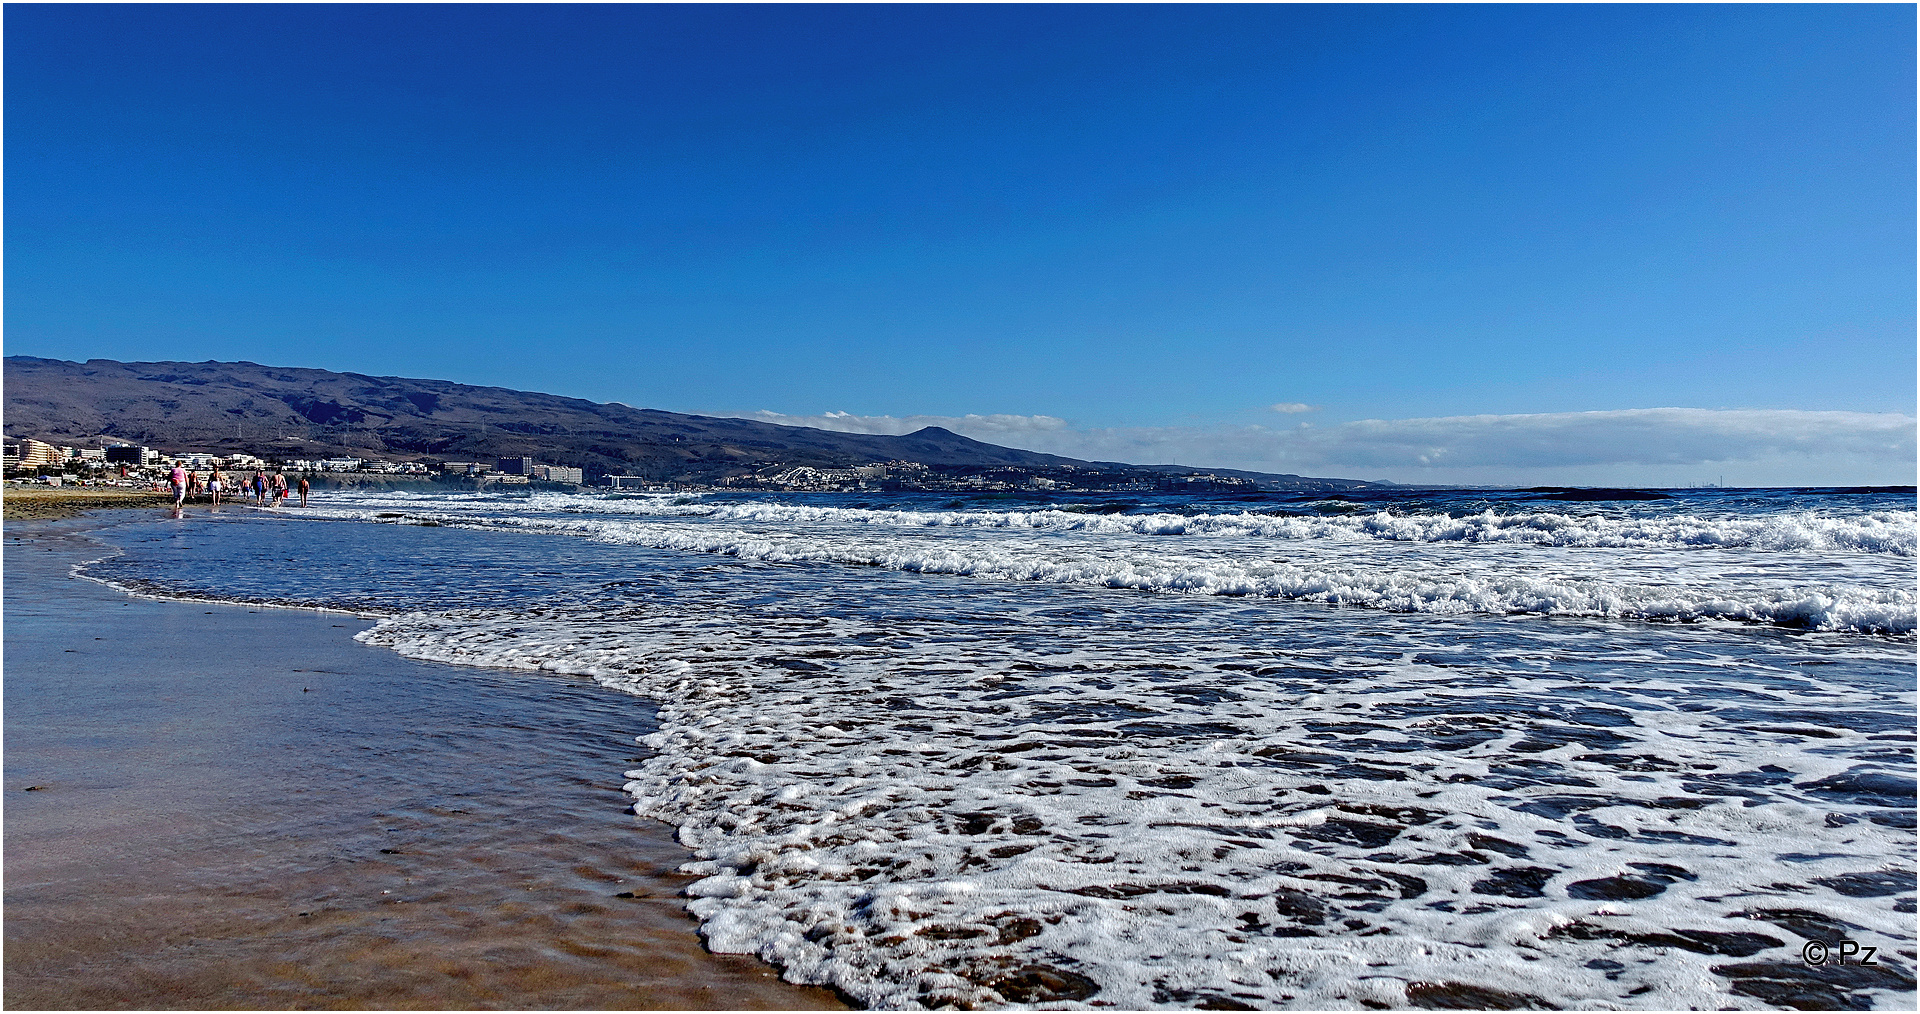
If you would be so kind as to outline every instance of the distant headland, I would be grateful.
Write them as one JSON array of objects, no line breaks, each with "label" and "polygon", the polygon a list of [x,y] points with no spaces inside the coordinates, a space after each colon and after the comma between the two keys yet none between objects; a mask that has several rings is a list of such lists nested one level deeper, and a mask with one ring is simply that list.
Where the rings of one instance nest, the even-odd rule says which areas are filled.
[{"label": "distant headland", "polygon": [[304,471],[369,471],[478,479],[491,474],[552,475],[591,485],[659,485],[801,489],[897,488],[902,489],[1272,490],[1335,491],[1380,488],[1387,483],[1190,467],[1086,461],[983,443],[935,426],[899,436],[845,433],[747,420],[689,415],[503,388],[232,362],[75,362],[14,355],[5,359],[5,431],[8,442],[31,442],[42,458],[91,451],[96,459],[112,443],[167,455],[245,456]]}]

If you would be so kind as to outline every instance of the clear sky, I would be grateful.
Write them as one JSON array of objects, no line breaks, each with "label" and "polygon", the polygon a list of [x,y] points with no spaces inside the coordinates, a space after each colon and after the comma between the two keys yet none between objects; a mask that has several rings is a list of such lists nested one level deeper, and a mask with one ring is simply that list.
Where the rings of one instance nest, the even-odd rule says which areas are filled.
[{"label": "clear sky", "polygon": [[931,421],[998,442],[1088,456],[1422,481],[1913,482],[1915,391],[1915,8],[1884,6],[258,6],[9,5],[5,9],[5,352],[129,360],[238,360],[505,386],[635,405],[886,431]]}]

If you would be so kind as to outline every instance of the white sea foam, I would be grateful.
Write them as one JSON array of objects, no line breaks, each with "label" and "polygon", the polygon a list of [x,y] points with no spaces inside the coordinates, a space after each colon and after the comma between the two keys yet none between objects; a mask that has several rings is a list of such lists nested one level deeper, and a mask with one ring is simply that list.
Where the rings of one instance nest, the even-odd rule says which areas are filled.
[{"label": "white sea foam", "polygon": [[[1001,511],[977,509],[924,510],[758,503],[705,502],[692,497],[663,494],[611,498],[542,492],[519,500],[518,512],[701,517],[715,520],[788,526],[859,525],[904,528],[1005,529],[1095,534],[1360,541],[1499,543],[1576,548],[1720,548],[1771,551],[1866,553],[1914,557],[1918,538],[1912,511],[1862,511],[1843,514],[1784,509],[1762,515],[1681,512],[1639,515],[1543,510],[1481,512],[1459,516],[1436,512],[1407,513],[1370,509],[1330,516],[1243,512],[1106,514],[1055,508]],[[464,500],[484,512],[497,511],[501,503]]]},{"label": "white sea foam", "polygon": [[992,528],[1115,534],[1357,541],[1501,543],[1573,548],[1739,548],[1770,551],[1820,551],[1878,553],[1912,558],[1917,536],[1913,515],[1887,511],[1837,518],[1798,512],[1762,518],[1714,518],[1685,515],[1661,518],[1626,518],[1547,512],[1504,514],[1490,510],[1460,518],[1441,514],[1398,514],[1382,511],[1333,517],[1281,516],[1254,513],[1097,515],[1051,509],[1013,512],[967,511],[902,511],[759,504],[655,506],[658,513],[687,513],[719,519],[796,525],[844,523],[906,527]]},{"label": "white sea foam", "polygon": [[[253,568],[213,587],[291,600],[439,605],[386,617],[361,639],[439,661],[585,674],[659,704],[655,754],[628,774],[638,813],[670,822],[696,855],[691,907],[715,950],[765,956],[794,980],[832,984],[870,1006],[1303,1007],[1530,1004],[1580,1008],[1776,1008],[1785,987],[1818,1004],[1912,1005],[1913,797],[1912,641],[1861,634],[1849,602],[1912,612],[1912,556],[1840,549],[1554,546],[1467,540],[1297,539],[815,519],[712,517],[707,504],[659,499],[621,514],[580,508],[580,499],[365,497],[304,516],[460,527],[453,531],[317,525],[309,541],[326,568]],[[193,591],[190,537],[279,560],[288,518],[158,540],[101,573]],[[1842,632],[1483,616],[1511,605],[1612,615],[1731,615],[1758,602]],[[1883,966],[1807,980],[1800,945],[1840,937],[1880,949]],[[1276,600],[1320,595],[1358,610]],[[1213,595],[1115,593],[1107,585]]]},{"label": "white sea foam", "polygon": [[1201,514],[1094,515],[1069,512],[891,511],[762,503],[712,504],[660,497],[614,500],[547,494],[517,500],[390,497],[333,506],[328,516],[569,533],[613,543],[782,563],[831,563],[911,572],[1208,595],[1270,597],[1417,613],[1538,614],[1671,621],[1741,621],[1818,629],[1907,634],[1915,630],[1914,515],[1894,511],[1823,517],[1804,510],[1760,517],[1651,517],[1577,516],[1563,513],[1313,517]]},{"label": "white sea foam", "polygon": [[[1885,896],[1855,897],[1846,876],[1911,869],[1912,831],[1867,819],[1911,801],[1911,738],[1885,692],[1816,680],[1766,657],[1715,655],[1697,639],[1671,654],[1659,638],[1624,639],[1603,628],[1561,628],[1460,665],[1440,664],[1475,627],[1440,630],[1416,618],[1371,620],[1385,651],[1318,621],[1280,623],[1266,611],[1225,602],[1144,618],[1085,599],[1040,606],[1007,596],[956,605],[954,614],[914,620],[835,615],[834,585],[817,591],[795,586],[776,609],[678,603],[417,614],[386,619],[361,637],[420,658],[584,674],[661,703],[656,756],[629,774],[638,812],[674,823],[697,856],[691,906],[715,951],[760,954],[798,981],[830,984],[875,1007],[1024,1004],[1136,1008],[1234,1002],[1256,1007],[1408,1006],[1416,983],[1460,983],[1575,1008],[1768,1008],[1775,1004],[1734,991],[1716,965],[1796,961],[1802,938],[1779,924],[1781,910],[1842,922],[1886,956],[1913,947],[1912,918]],[[1819,788],[1863,773],[1888,779],[1891,804]],[[1904,1003],[1894,974],[1863,987],[1891,1004]]]}]

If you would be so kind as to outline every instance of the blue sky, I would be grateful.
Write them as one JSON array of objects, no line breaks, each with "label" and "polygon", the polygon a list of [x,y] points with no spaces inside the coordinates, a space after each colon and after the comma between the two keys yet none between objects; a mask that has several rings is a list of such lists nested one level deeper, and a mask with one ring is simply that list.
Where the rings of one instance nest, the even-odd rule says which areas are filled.
[{"label": "blue sky", "polygon": [[[497,385],[654,407],[883,431],[932,420],[985,439],[1065,453],[1420,481],[1913,482],[1915,391],[1915,14],[1912,6],[1292,7],[12,6],[6,7],[6,353],[69,358],[236,360]],[[1517,432],[1539,453],[1507,453]]]}]

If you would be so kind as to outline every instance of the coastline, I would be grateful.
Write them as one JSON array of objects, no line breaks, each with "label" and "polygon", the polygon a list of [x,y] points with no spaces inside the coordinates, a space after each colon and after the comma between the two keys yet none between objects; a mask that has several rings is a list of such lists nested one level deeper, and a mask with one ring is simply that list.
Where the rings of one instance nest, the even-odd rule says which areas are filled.
[{"label": "coastline", "polygon": [[622,774],[642,753],[633,738],[654,728],[647,704],[580,679],[453,667],[412,660],[350,640],[366,622],[337,614],[146,600],[68,576],[68,567],[99,553],[82,533],[140,515],[17,522],[10,490],[6,537],[5,1005],[22,1008],[337,1008],[822,1009],[842,1006],[829,991],[790,985],[754,958],[706,953],[682,904],[686,853],[667,828],[626,814]]},{"label": "coastline", "polygon": [[0,514],[6,521],[62,519],[76,516],[93,510],[117,510],[135,508],[166,508],[172,506],[171,494],[112,487],[7,487],[0,494]]}]

